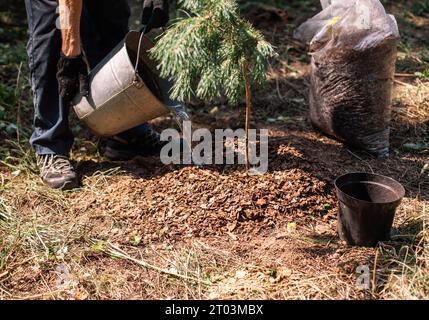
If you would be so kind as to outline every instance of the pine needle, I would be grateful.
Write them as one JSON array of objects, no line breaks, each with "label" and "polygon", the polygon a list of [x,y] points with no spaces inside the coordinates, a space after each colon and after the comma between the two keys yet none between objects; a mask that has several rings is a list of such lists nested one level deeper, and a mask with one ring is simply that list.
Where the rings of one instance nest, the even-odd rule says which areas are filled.
[{"label": "pine needle", "polygon": [[[246,91],[246,80],[250,88],[263,83],[266,79],[269,59],[276,56],[275,50],[251,24],[240,17],[238,3],[234,0],[181,0],[179,4],[187,14],[172,25],[160,39],[151,52],[153,58],[158,62],[162,77],[172,80],[174,85],[170,93],[172,98],[184,102],[197,98],[206,101],[213,101],[226,97],[231,104],[238,104]],[[245,59],[247,67],[243,75],[241,63]]]}]

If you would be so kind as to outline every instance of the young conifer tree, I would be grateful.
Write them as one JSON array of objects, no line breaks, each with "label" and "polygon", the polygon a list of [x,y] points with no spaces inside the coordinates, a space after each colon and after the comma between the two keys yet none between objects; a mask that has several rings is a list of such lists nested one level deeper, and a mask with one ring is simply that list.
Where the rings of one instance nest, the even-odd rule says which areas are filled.
[{"label": "young conifer tree", "polygon": [[249,22],[240,17],[239,8],[236,0],[178,0],[181,7],[186,16],[177,20],[160,39],[152,51],[152,57],[159,62],[162,77],[171,79],[174,84],[171,94],[172,98],[185,103],[195,97],[209,102],[225,96],[231,104],[238,104],[242,97],[246,96],[246,158],[248,159],[248,132],[250,125],[251,90],[256,85],[262,84],[266,79],[268,60],[276,55],[274,48],[264,38]]}]

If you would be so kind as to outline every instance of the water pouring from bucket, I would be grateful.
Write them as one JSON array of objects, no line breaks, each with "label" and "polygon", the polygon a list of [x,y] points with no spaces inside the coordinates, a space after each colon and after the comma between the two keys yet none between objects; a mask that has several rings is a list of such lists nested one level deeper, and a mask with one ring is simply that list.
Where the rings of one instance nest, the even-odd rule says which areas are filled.
[{"label": "water pouring from bucket", "polygon": [[335,185],[339,201],[338,224],[338,232],[341,239],[346,241],[349,245],[365,246],[369,247],[376,246],[379,241],[388,240],[393,223],[396,211],[402,200],[405,195],[405,189],[400,183],[391,178],[380,175],[368,173],[350,173],[340,177],[335,181]]}]

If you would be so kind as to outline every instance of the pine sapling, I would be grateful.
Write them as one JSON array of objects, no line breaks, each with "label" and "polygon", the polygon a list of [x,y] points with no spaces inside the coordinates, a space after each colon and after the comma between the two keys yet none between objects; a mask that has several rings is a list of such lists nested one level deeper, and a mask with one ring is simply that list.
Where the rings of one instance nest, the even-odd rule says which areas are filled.
[{"label": "pine sapling", "polygon": [[151,53],[153,58],[158,61],[162,77],[171,79],[174,84],[171,93],[171,97],[182,102],[188,102],[195,97],[205,101],[213,101],[225,96],[231,105],[238,104],[244,94],[246,98],[246,162],[249,167],[248,146],[248,131],[250,127],[251,95],[252,88],[263,83],[266,79],[268,60],[276,55],[274,48],[264,38],[249,22],[240,17],[239,8],[236,0],[179,0],[179,4],[186,16],[178,19],[165,33],[156,44]]}]

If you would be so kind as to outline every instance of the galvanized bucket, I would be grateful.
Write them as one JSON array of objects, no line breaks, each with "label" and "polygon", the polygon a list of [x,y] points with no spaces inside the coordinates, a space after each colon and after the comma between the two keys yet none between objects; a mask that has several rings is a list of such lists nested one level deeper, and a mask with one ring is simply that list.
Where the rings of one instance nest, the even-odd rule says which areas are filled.
[{"label": "galvanized bucket", "polygon": [[171,85],[168,81],[160,79],[155,63],[148,56],[147,51],[153,47],[152,42],[142,33],[135,31],[130,31],[124,40],[96,67],[90,72],[90,95],[86,97],[78,96],[74,99],[73,107],[79,119],[85,123],[94,133],[100,136],[112,136],[146,122],[167,114],[179,104],[169,99],[168,94]]}]

